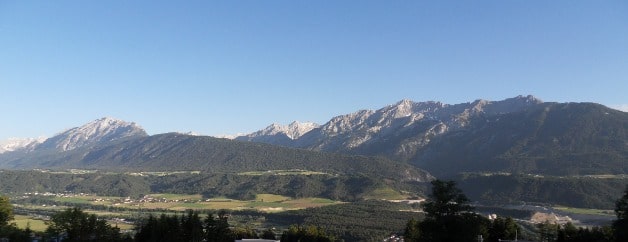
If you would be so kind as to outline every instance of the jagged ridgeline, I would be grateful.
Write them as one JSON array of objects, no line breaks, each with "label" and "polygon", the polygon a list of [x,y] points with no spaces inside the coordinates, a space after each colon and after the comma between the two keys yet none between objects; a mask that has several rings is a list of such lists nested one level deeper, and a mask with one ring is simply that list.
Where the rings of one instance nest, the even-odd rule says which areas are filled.
[{"label": "jagged ridgeline", "polygon": [[[428,171],[436,176],[451,176],[463,172],[503,172],[560,175],[619,174],[628,173],[628,113],[615,110],[595,103],[560,103],[544,102],[532,96],[520,96],[499,101],[477,100],[473,102],[450,105],[437,102],[414,102],[407,100],[376,110],[364,110],[332,118],[329,122],[319,126],[310,125],[297,127],[298,123],[294,123],[287,127],[270,126],[266,129],[235,139],[275,144],[314,150],[352,154],[384,156],[394,160],[406,161]],[[298,128],[310,131],[296,135],[287,132]]]},{"label": "jagged ridgeline", "polygon": [[444,134],[433,139],[430,144],[420,149],[417,156],[409,161],[436,175],[449,175],[461,172],[496,172],[527,173],[563,176],[611,174],[628,174],[628,113],[608,108],[598,104],[588,103],[542,103],[518,112],[492,116],[475,116],[464,129]]}]

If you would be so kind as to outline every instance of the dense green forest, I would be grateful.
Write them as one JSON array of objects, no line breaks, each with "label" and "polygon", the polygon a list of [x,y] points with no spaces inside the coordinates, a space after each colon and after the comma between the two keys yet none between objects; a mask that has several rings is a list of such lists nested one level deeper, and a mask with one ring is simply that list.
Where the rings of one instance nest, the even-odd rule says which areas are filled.
[{"label": "dense green forest", "polygon": [[287,196],[295,198],[308,197],[320,197],[343,201],[358,201],[371,194],[378,189],[387,188],[393,191],[403,191],[421,195],[427,185],[424,183],[411,181],[401,182],[390,180],[384,180],[358,174],[341,176],[325,174],[296,174],[278,175],[268,174],[256,175],[225,173],[203,174],[177,173],[163,176],[151,175],[144,176],[98,172],[79,174],[46,172],[34,171],[0,171],[0,193],[21,194],[27,192],[50,192],[55,193],[66,192],[96,194],[104,196],[135,197],[146,194],[157,193],[202,194],[208,198],[221,196],[243,200],[253,199],[256,194],[267,193]]},{"label": "dense green forest", "polygon": [[604,178],[582,177],[546,177],[530,175],[495,175],[465,174],[454,177],[460,187],[472,200],[490,204],[517,204],[523,201],[551,205],[559,205],[584,208],[612,209],[616,198],[621,195],[623,190],[628,184],[628,179],[624,178]]},{"label": "dense green forest", "polygon": [[525,173],[560,176],[599,174],[628,174],[626,141],[628,137],[628,113],[615,110],[594,103],[543,103],[523,111],[493,116],[479,115],[469,120],[470,124],[461,129],[433,138],[430,143],[416,152],[416,157],[405,159],[438,177],[450,176],[463,172],[498,172]]}]

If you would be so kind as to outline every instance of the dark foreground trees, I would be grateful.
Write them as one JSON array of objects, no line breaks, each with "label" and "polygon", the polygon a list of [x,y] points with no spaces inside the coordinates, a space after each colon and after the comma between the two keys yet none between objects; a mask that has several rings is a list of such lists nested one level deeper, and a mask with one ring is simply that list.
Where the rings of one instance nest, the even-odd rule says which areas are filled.
[{"label": "dark foreground trees", "polygon": [[318,227],[314,226],[303,226],[291,225],[288,230],[283,233],[281,237],[281,241],[286,242],[330,242],[335,241],[335,238],[326,234],[324,230]]},{"label": "dark foreground trees", "polygon": [[627,185],[624,194],[620,199],[616,201],[616,205],[615,212],[618,220],[614,221],[613,225],[614,234],[616,241],[628,241],[628,187]]},{"label": "dark foreground trees", "polygon": [[497,241],[507,239],[515,239],[518,228],[517,224],[510,218],[498,218],[492,221],[480,215],[473,212],[474,208],[469,205],[469,200],[456,185],[454,181],[446,181],[436,180],[432,182],[432,193],[427,201],[422,205],[423,209],[426,214],[426,218],[422,221],[410,220],[406,226],[405,235],[407,241],[423,241],[438,242],[461,241],[476,241],[480,238],[484,241]]},{"label": "dark foreground trees", "polygon": [[[135,240],[139,242],[149,241],[153,242],[162,241],[187,241],[194,242],[198,241],[219,242],[231,242],[238,239],[254,239],[259,237],[258,232],[247,228],[230,227],[228,223],[228,216],[225,211],[221,211],[216,215],[209,213],[205,219],[201,220],[197,212],[188,209],[187,213],[180,216],[163,214],[157,218],[151,215],[142,222],[137,225]],[[313,226],[299,226],[293,225],[281,235],[281,241],[320,242],[335,241],[334,238],[326,234],[321,228]],[[276,236],[272,228],[261,232],[261,238],[275,240]]]},{"label": "dark foreground trees", "polygon": [[[427,241],[438,242],[461,241],[478,241],[480,235],[484,241],[514,240],[519,229],[518,225],[510,218],[498,218],[491,221],[474,213],[472,207],[468,205],[469,201],[453,181],[446,181],[434,180],[432,184],[432,193],[427,202],[422,205],[427,217],[422,221],[413,220],[408,221],[405,231],[406,241]],[[613,223],[612,227],[608,226],[587,228],[577,227],[570,223],[563,225],[553,224],[548,222],[537,225],[537,241],[560,242],[628,242],[628,186],[624,194],[616,203],[615,211],[617,218]]]},{"label": "dark foreground trees", "polygon": [[69,208],[61,212],[59,212],[51,216],[46,234],[52,239],[71,242],[74,241],[123,241],[119,229],[108,224],[105,220],[99,219],[95,215],[84,212],[78,207]]},{"label": "dark foreground trees", "polygon": [[512,240],[518,239],[518,233],[519,227],[511,217],[504,218],[498,217],[492,221],[488,230],[488,238],[486,241]]},{"label": "dark foreground trees", "polygon": [[[224,210],[215,215],[210,213],[203,220],[196,211],[189,210],[180,216],[176,215],[167,215],[163,214],[158,217],[150,216],[136,225],[136,230],[135,241],[141,242],[148,241],[154,242],[161,241],[177,241],[196,242],[200,241],[215,242],[231,242],[237,239],[253,239],[258,238],[258,233],[248,228],[232,227],[228,224],[228,214]],[[264,233],[265,237],[271,239],[275,238],[274,234]]]},{"label": "dark foreground trees", "polygon": [[5,196],[0,196],[0,227],[3,227],[9,225],[9,221],[13,220],[13,211],[12,206],[9,201],[9,198]]},{"label": "dark foreground trees", "polygon": [[608,226],[587,228],[579,227],[579,228],[570,223],[562,225],[543,223],[538,225],[539,229],[539,236],[538,240],[543,241],[570,242],[610,242],[614,241],[612,228]]},{"label": "dark foreground trees", "polygon": [[13,213],[13,209],[8,197],[4,196],[0,196],[0,239],[6,239],[9,241],[30,241],[30,236],[31,232],[28,228],[24,230],[18,228],[15,224],[11,222],[14,216]]},{"label": "dark foreground trees", "polygon": [[209,214],[202,221],[197,211],[188,210],[186,213],[180,216],[174,215],[167,215],[163,214],[157,218],[151,215],[136,226],[136,232],[135,241],[188,241],[193,242],[200,241],[219,242],[228,241],[232,242],[243,233],[250,234],[249,231],[241,229],[236,231],[229,228],[228,217],[225,211],[219,212],[217,217],[213,214]]},{"label": "dark foreground trees", "polygon": [[433,242],[464,241],[476,241],[479,237],[488,238],[491,221],[473,212],[473,208],[469,204],[469,199],[458,189],[453,181],[446,181],[436,180],[432,182],[432,193],[428,200],[423,205],[424,212],[426,213],[426,217],[423,221],[419,222],[412,220],[408,223],[405,236],[408,241],[429,241]]}]

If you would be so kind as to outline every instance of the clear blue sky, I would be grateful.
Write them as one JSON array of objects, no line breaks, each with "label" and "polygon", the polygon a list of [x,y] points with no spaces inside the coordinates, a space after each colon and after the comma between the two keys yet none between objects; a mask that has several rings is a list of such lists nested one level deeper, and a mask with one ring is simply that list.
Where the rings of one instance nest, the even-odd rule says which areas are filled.
[{"label": "clear blue sky", "polygon": [[417,101],[434,100],[452,104],[480,99],[499,100],[521,94],[532,94],[545,101],[595,102],[617,107],[628,104],[628,1],[291,1],[16,1],[0,1],[0,138],[46,136],[106,116],[137,122],[151,134],[173,131],[192,131],[209,135],[229,134],[254,131],[274,122],[286,124],[293,120],[324,123],[334,116],[364,109],[377,109],[405,98]]}]

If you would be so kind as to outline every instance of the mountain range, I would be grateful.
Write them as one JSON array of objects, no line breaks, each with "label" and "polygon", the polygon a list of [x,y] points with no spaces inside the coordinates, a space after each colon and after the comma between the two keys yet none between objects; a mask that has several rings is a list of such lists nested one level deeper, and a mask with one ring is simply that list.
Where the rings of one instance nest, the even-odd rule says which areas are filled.
[{"label": "mountain range", "polygon": [[[39,169],[85,169],[107,171],[74,181],[74,175],[62,176],[66,183],[59,183],[58,177],[44,177],[36,171],[1,171],[7,176],[0,185],[0,191],[21,193],[47,187],[49,183],[58,183],[58,189],[82,192],[103,192],[110,195],[125,195],[148,192],[180,192],[248,199],[259,193],[271,193],[294,197],[317,196],[348,201],[361,199],[422,196],[428,188],[428,182],[436,177],[456,180],[469,194],[471,199],[488,203],[537,202],[599,208],[612,208],[615,196],[622,193],[628,171],[628,113],[593,103],[566,103],[544,102],[532,96],[519,96],[498,101],[478,100],[471,102],[451,105],[433,101],[419,102],[404,100],[377,110],[362,110],[332,118],[324,124],[294,122],[288,125],[273,124],[262,130],[231,139],[176,133],[149,135],[137,124],[111,118],[97,119],[82,126],[65,130],[50,138],[14,139],[0,143],[0,169],[22,170]],[[142,179],[123,173],[150,171],[196,171],[201,172]],[[101,182],[100,175],[114,173],[106,184]],[[290,175],[276,175],[288,170]],[[22,178],[11,178],[10,173]],[[135,186],[139,179],[143,185]]]},{"label": "mountain range", "polygon": [[231,173],[235,174],[254,171],[283,170],[302,170],[331,175],[365,176],[380,179],[393,179],[397,181],[428,181],[434,178],[429,173],[406,163],[391,160],[381,157],[371,157],[336,154],[277,146],[273,145],[178,133],[168,133],[149,136],[141,127],[136,124],[110,118],[102,118],[60,133],[39,143],[35,142],[23,147],[14,146],[13,151],[0,154],[0,168],[9,169],[93,169],[122,172],[137,171],[200,171],[206,173]]},{"label": "mountain range", "polygon": [[411,163],[438,176],[448,176],[463,172],[501,172],[547,174],[552,175],[623,174],[628,172],[627,160],[628,156],[628,113],[623,112],[593,103],[564,103],[544,102],[532,96],[518,96],[500,101],[477,100],[472,102],[452,105],[435,102],[416,102],[404,100],[377,110],[362,110],[349,114],[335,117],[326,123],[307,132],[299,136],[290,136],[274,126],[235,139],[260,142],[319,151],[386,157]]},{"label": "mountain range", "polygon": [[67,130],[47,139],[14,140],[0,145],[0,168],[81,168],[155,170],[191,169],[218,172],[275,169],[310,169],[334,173],[357,172],[369,173],[375,168],[391,171],[388,175],[408,173],[410,179],[424,180],[430,177],[423,169],[437,176],[452,176],[462,172],[498,172],[558,175],[628,174],[626,163],[628,156],[628,114],[593,103],[564,103],[544,102],[532,96],[518,96],[499,101],[477,100],[471,102],[451,105],[433,101],[419,102],[404,100],[377,110],[362,110],[333,118],[323,125],[294,122],[286,126],[274,124],[262,130],[230,140],[210,137],[170,133],[150,136],[137,124],[109,118],[102,118],[81,126]]},{"label": "mountain range", "polygon": [[[265,129],[245,136],[236,137],[240,140],[255,141],[277,144],[285,143],[285,138],[289,138],[293,142],[287,142],[288,146],[333,152],[364,153],[355,150],[373,150],[371,146],[388,140],[393,136],[403,136],[408,133],[415,132],[416,126],[425,126],[420,129],[424,133],[423,137],[413,137],[412,141],[420,146],[429,143],[431,137],[437,135],[462,129],[470,123],[471,119],[479,115],[493,115],[516,112],[543,102],[532,96],[519,96],[514,98],[496,102],[477,100],[471,103],[467,103],[452,105],[432,101],[426,102],[414,102],[410,100],[403,100],[393,105],[387,106],[378,110],[361,110],[353,113],[335,117],[325,124],[318,127],[312,125],[310,130],[299,136],[289,135],[283,131],[296,124],[294,123],[287,127],[276,128],[278,125],[272,125]],[[403,151],[407,144],[399,144],[391,155],[407,153]]]}]

